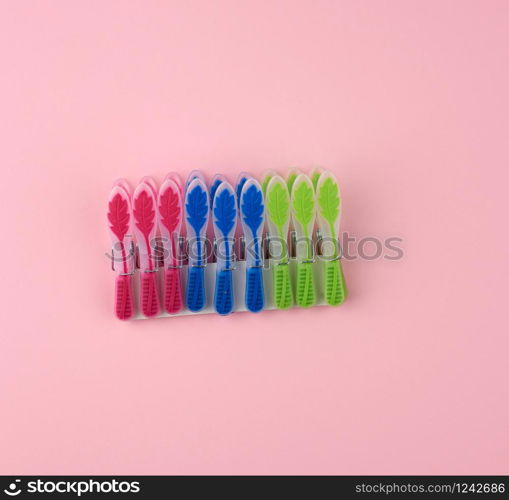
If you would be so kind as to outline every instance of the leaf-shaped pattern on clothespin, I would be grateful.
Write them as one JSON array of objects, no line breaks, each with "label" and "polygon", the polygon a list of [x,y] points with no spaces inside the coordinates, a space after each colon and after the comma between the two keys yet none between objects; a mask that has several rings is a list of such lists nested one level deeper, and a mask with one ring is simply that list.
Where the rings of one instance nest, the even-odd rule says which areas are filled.
[{"label": "leaf-shaped pattern on clothespin", "polygon": [[241,203],[241,211],[243,220],[250,229],[254,236],[263,222],[264,207],[262,191],[253,184],[243,193]]},{"label": "leaf-shaped pattern on clothespin", "polygon": [[276,182],[267,193],[267,213],[273,224],[279,228],[281,228],[288,222],[289,216],[289,209],[290,205],[289,194],[286,185],[279,182]]},{"label": "leaf-shaped pattern on clothespin", "polygon": [[312,183],[315,190],[316,192],[318,182],[322,172],[320,171],[316,171],[312,173],[311,179]]},{"label": "leaf-shaped pattern on clothespin", "polygon": [[215,224],[221,231],[226,238],[233,228],[235,223],[237,212],[235,197],[228,189],[222,189],[220,193],[214,198],[213,211],[215,219]]},{"label": "leaf-shaped pattern on clothespin", "polygon": [[333,225],[338,217],[340,212],[340,204],[339,189],[337,183],[331,178],[327,178],[318,189],[318,202],[320,214],[329,224]]},{"label": "leaf-shaped pattern on clothespin", "polygon": [[240,199],[242,191],[243,188],[247,180],[248,180],[247,177],[242,177],[237,184],[236,189],[237,202],[239,207],[240,207]]},{"label": "leaf-shaped pattern on clothespin", "polygon": [[313,199],[314,195],[312,187],[307,182],[299,181],[299,185],[295,185],[292,195],[293,212],[296,220],[302,225],[305,231],[310,222],[313,221],[315,204]]},{"label": "leaf-shaped pattern on clothespin", "polygon": [[160,195],[159,202],[159,212],[161,217],[160,221],[167,229],[171,233],[174,231],[180,222],[181,218],[181,209],[179,195],[171,185]]},{"label": "leaf-shaped pattern on clothespin", "polygon": [[[135,199],[133,211],[136,227],[141,231],[143,235],[147,237],[154,227],[155,221],[155,213],[153,203],[153,199],[144,188]],[[146,189],[150,189],[148,186]]]},{"label": "leaf-shaped pattern on clothespin", "polygon": [[120,242],[122,242],[129,228],[130,215],[128,209],[128,201],[118,192],[109,203],[109,211],[107,215],[110,224],[110,228],[113,233],[118,238]]},{"label": "leaf-shaped pattern on clothespin", "polygon": [[223,181],[222,179],[215,179],[210,188],[210,202],[211,206],[212,206],[216,191]]},{"label": "leaf-shaped pattern on clothespin", "polygon": [[207,219],[207,214],[209,209],[207,201],[207,194],[198,183],[188,194],[186,202],[186,212],[187,220],[197,234],[201,231]]},{"label": "leaf-shaped pattern on clothespin", "polygon": [[289,173],[286,181],[287,182],[288,190],[291,196],[293,186],[298,175],[296,171],[293,171]]}]

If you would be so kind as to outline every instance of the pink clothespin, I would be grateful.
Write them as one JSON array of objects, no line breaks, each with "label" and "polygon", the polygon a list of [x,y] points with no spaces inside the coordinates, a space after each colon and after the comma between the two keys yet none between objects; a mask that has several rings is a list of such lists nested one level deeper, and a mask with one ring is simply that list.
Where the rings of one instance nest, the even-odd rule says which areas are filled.
[{"label": "pink clothespin", "polygon": [[112,242],[112,267],[117,273],[115,284],[115,313],[118,318],[122,320],[130,319],[134,314],[134,306],[132,282],[132,278],[135,269],[134,246],[131,231],[131,209],[130,190],[126,181],[122,179],[116,181],[111,191],[108,202],[108,211],[107,215]]},{"label": "pink clothespin", "polygon": [[164,303],[164,307],[167,312],[171,314],[175,314],[181,310],[183,303],[180,268],[177,248],[182,224],[183,210],[181,188],[180,180],[173,174],[169,174],[161,186],[158,199],[159,222],[163,247],[165,274]]},{"label": "pink clothespin", "polygon": [[160,310],[159,297],[157,283],[157,270],[156,239],[158,226],[156,201],[157,199],[157,191],[155,183],[150,177],[144,177],[135,189],[133,197],[133,220],[134,218],[133,230],[137,241],[139,256],[140,278],[140,300],[141,310],[144,315],[148,317],[154,316],[158,314]]}]

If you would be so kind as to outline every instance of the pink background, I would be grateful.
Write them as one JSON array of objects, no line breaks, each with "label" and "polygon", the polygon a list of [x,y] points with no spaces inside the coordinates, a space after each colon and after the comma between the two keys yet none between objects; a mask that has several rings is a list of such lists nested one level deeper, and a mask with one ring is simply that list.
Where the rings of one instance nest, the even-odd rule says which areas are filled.
[{"label": "pink background", "polygon": [[[98,1],[0,1],[0,119],[2,190],[2,324],[0,338],[0,473],[284,474],[509,473],[508,314],[508,250],[507,219],[509,98],[508,1]],[[258,174],[267,168],[308,167],[318,163],[336,172],[344,192],[344,230],[356,236],[403,237],[404,258],[399,262],[354,260],[344,264],[351,297],[343,307],[220,317],[195,317],[123,323],[113,318],[113,276],[103,253],[110,248],[105,218],[107,194],[115,177],[126,176],[132,183],[147,174],[161,181],[167,171],[201,168],[209,175],[220,171],[232,177],[243,169]]]}]

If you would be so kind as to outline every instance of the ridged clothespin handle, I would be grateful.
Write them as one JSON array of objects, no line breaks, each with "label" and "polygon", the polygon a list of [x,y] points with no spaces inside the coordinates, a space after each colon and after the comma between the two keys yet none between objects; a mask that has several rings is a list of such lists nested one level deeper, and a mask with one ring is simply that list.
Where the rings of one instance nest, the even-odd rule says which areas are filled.
[{"label": "ridged clothespin handle", "polygon": [[182,309],[183,298],[182,297],[182,290],[180,274],[180,270],[176,268],[165,269],[164,308],[170,314],[174,314],[178,312]]},{"label": "ridged clothespin handle", "polygon": [[217,271],[216,280],[214,299],[214,306],[217,313],[221,315],[225,315],[230,314],[233,310],[234,305],[233,286],[232,270],[228,269]]},{"label": "ridged clothespin handle", "polygon": [[316,302],[316,290],[314,281],[313,266],[313,262],[299,262],[297,265],[297,275],[296,294],[297,304],[301,307],[308,307],[313,306]]},{"label": "ridged clothespin handle", "polygon": [[347,295],[346,285],[340,260],[335,260],[327,261],[324,262],[324,293],[327,304],[334,306],[343,303]]},{"label": "ridged clothespin handle", "polygon": [[186,300],[188,309],[194,312],[200,311],[205,305],[205,294],[204,271],[204,267],[200,266],[190,266],[189,270],[187,288],[187,300]]},{"label": "ridged clothespin handle", "polygon": [[127,320],[133,317],[134,313],[134,302],[132,284],[132,275],[117,275],[115,282],[115,313],[117,317],[122,320]]},{"label": "ridged clothespin handle", "polygon": [[280,309],[287,309],[293,305],[293,297],[290,278],[289,265],[287,264],[275,264],[273,268],[273,284],[274,290],[273,290],[275,306]]},{"label": "ridged clothespin handle", "polygon": [[246,280],[245,301],[247,309],[251,312],[258,312],[263,310],[265,301],[264,296],[263,276],[261,267],[248,267],[246,270]]},{"label": "ridged clothespin handle", "polygon": [[155,272],[140,272],[140,292],[141,312],[147,317],[151,317],[156,315],[159,313],[160,309],[159,299]]}]

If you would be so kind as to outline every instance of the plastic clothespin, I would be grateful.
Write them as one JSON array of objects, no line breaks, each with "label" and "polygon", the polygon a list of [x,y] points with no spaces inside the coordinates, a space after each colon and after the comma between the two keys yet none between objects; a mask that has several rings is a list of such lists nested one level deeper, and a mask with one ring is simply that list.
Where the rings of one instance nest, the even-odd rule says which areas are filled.
[{"label": "plastic clothespin", "polygon": [[294,179],[291,194],[292,216],[294,229],[296,233],[296,242],[295,253],[297,261],[296,298],[297,304],[301,307],[310,307],[316,303],[316,292],[314,280],[313,266],[314,260],[313,231],[315,224],[316,207],[315,198],[315,194],[312,182],[306,175],[300,174]]},{"label": "plastic clothespin", "polygon": [[132,279],[135,269],[134,246],[131,230],[131,207],[130,190],[127,182],[123,179],[116,181],[110,193],[108,203],[108,211],[107,215],[112,243],[112,268],[117,274],[115,281],[115,313],[118,318],[122,320],[128,320],[134,316],[134,305]]},{"label": "plastic clothespin", "polygon": [[288,234],[290,219],[290,197],[286,183],[282,177],[275,175],[269,180],[266,190],[266,211],[267,219],[270,235],[270,247],[273,269],[273,285],[274,303],[278,309],[285,309],[293,306],[293,295],[291,285],[289,267]]},{"label": "plastic clothespin", "polygon": [[316,193],[318,208],[318,216],[319,226],[322,237],[322,258],[324,261],[324,294],[326,302],[330,305],[339,305],[346,299],[347,291],[341,264],[340,260],[341,256],[341,249],[338,241],[340,216],[341,212],[341,202],[339,186],[335,177],[331,172],[325,171],[320,176],[317,181]]},{"label": "plastic clothespin", "polygon": [[156,272],[158,267],[156,252],[156,239],[158,226],[157,215],[157,190],[155,182],[149,177],[144,177],[140,182],[136,188],[133,195],[133,212],[134,222],[133,229],[136,237],[139,255],[140,279],[140,298],[141,310],[144,315],[148,317],[156,316],[160,311],[160,306]]},{"label": "plastic clothespin", "polygon": [[203,177],[200,172],[200,175],[195,175],[192,180],[188,180],[186,189],[184,211],[187,229],[188,253],[189,264],[186,302],[189,309],[194,312],[198,312],[204,308],[206,303],[206,298],[204,278],[204,268],[207,264],[206,245],[206,233],[210,210],[208,190]]},{"label": "plastic clothespin", "polygon": [[245,304],[247,309],[252,312],[258,312],[264,309],[265,299],[263,277],[262,271],[263,267],[262,240],[262,235],[264,224],[265,207],[262,188],[260,184],[254,178],[250,178],[245,181],[241,190],[239,203],[240,209],[240,217],[243,229],[245,243],[246,267],[246,275]]},{"label": "plastic clothespin", "polygon": [[237,220],[237,203],[235,193],[232,186],[226,181],[220,184],[215,193],[212,205],[212,218],[216,243],[216,280],[214,298],[214,306],[217,313],[223,315],[229,314],[233,311],[234,305],[233,277],[232,275],[235,258],[234,245],[234,238]]},{"label": "plastic clothespin", "polygon": [[161,186],[159,192],[158,201],[159,225],[162,239],[164,263],[164,308],[170,314],[174,314],[178,312],[182,309],[183,303],[179,256],[178,251],[178,245],[183,216],[183,205],[182,201],[181,188],[172,174],[169,174]]}]

